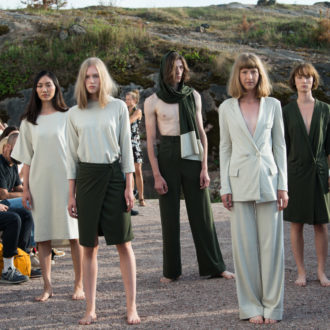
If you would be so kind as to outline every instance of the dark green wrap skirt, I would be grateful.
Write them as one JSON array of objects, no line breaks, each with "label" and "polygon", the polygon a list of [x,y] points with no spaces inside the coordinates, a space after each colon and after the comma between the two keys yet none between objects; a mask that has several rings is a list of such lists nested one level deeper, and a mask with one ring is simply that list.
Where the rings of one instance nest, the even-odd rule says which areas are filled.
[{"label": "dark green wrap skirt", "polygon": [[131,224],[131,218],[130,214],[127,210],[124,194],[126,184],[124,174],[122,173],[119,161],[109,164],[79,163],[76,181],[76,199],[78,214],[79,240],[82,246],[95,247],[96,236],[104,236],[108,245],[119,244],[133,240],[133,234]]}]

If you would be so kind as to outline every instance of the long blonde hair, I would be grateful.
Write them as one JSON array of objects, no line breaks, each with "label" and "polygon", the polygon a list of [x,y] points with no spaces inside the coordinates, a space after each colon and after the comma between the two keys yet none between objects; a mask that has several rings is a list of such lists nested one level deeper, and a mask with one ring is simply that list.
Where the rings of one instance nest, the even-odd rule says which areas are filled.
[{"label": "long blonde hair", "polygon": [[260,58],[256,55],[252,53],[241,53],[237,58],[232,68],[230,77],[227,88],[228,94],[235,98],[240,98],[246,94],[246,92],[243,87],[240,81],[240,70],[244,68],[248,68],[249,69],[254,68],[258,69],[259,75],[259,80],[256,87],[256,97],[258,98],[267,96],[272,92],[272,87],[268,77],[268,75]]},{"label": "long blonde hair", "polygon": [[86,89],[85,83],[86,75],[87,71],[90,66],[95,66],[99,74],[100,80],[100,87],[99,94],[98,98],[100,107],[104,108],[109,101],[110,96],[114,95],[117,91],[117,87],[115,82],[111,77],[108,71],[106,66],[102,60],[96,57],[92,57],[87,59],[81,64],[77,79],[75,86],[75,96],[79,108],[83,109],[87,108],[88,102],[88,93]]}]

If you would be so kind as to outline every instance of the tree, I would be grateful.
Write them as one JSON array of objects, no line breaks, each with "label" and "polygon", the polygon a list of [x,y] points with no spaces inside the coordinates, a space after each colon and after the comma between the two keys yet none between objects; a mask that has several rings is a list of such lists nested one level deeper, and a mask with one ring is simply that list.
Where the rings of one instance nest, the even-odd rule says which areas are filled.
[{"label": "tree", "polygon": [[21,0],[21,3],[25,5],[29,8],[38,8],[51,9],[55,7],[58,9],[67,5],[67,1],[65,0]]}]

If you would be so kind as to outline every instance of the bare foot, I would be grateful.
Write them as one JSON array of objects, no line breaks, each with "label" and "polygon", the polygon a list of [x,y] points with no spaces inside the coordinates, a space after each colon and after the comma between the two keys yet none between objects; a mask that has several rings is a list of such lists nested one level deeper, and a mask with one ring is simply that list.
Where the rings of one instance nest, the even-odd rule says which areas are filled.
[{"label": "bare foot", "polygon": [[262,324],[263,322],[263,317],[259,315],[257,316],[251,317],[249,320],[250,323],[257,324]]},{"label": "bare foot", "polygon": [[225,271],[220,274],[221,276],[222,277],[226,279],[233,279],[235,278],[235,274],[228,271]]},{"label": "bare foot", "polygon": [[84,289],[81,289],[75,288],[74,292],[72,296],[72,300],[84,300],[85,298],[85,294],[83,290]]},{"label": "bare foot", "polygon": [[225,271],[222,272],[222,273],[209,276],[208,279],[219,278],[231,279],[235,279],[235,274],[225,270]]},{"label": "bare foot", "polygon": [[321,286],[325,287],[329,287],[330,285],[330,281],[324,273],[318,276],[318,277],[320,281]]},{"label": "bare foot", "polygon": [[296,285],[301,287],[305,287],[307,283],[306,280],[306,276],[305,274],[299,275],[298,273],[298,276],[295,282]]},{"label": "bare foot", "polygon": [[96,314],[95,313],[93,314],[86,313],[84,317],[83,318],[79,320],[79,324],[82,325],[89,325],[93,323],[95,323],[95,322],[97,318]]},{"label": "bare foot", "polygon": [[173,282],[178,280],[180,278],[178,277],[173,279],[171,278],[162,277],[160,280],[161,283],[165,283],[165,284]]},{"label": "bare foot", "polygon": [[51,298],[53,294],[51,288],[49,291],[48,289],[46,290],[39,296],[35,297],[35,301],[41,302],[45,302],[46,301],[50,298]]},{"label": "bare foot", "polygon": [[263,323],[268,324],[273,324],[279,322],[277,320],[269,319],[270,318],[265,318],[265,322]]},{"label": "bare foot", "polygon": [[136,309],[133,309],[130,313],[128,310],[127,315],[127,323],[130,325],[140,324],[141,322],[140,317],[139,317],[137,312]]}]

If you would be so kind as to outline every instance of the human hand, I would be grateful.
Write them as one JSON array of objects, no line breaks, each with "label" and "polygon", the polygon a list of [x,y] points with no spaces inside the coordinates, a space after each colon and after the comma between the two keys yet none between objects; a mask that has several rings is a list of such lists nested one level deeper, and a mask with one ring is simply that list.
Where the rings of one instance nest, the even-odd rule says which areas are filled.
[{"label": "human hand", "polygon": [[289,198],[288,195],[287,191],[283,190],[278,190],[277,195],[277,206],[279,211],[281,211],[287,207]]},{"label": "human hand", "polygon": [[205,169],[202,169],[200,175],[200,189],[204,189],[208,187],[210,183],[210,179],[208,173],[209,172]]},{"label": "human hand", "polygon": [[22,203],[24,208],[28,210],[31,210],[33,204],[32,201],[32,197],[29,189],[24,189],[23,192]]},{"label": "human hand", "polygon": [[158,194],[163,195],[167,193],[168,191],[168,187],[166,182],[162,176],[157,176],[159,177],[155,177],[155,180],[154,187]]},{"label": "human hand", "polygon": [[229,210],[230,212],[233,205],[232,198],[232,194],[225,194],[221,196],[222,202],[225,208]]},{"label": "human hand", "polygon": [[133,192],[131,188],[126,188],[124,194],[127,207],[127,212],[130,212],[132,209],[134,205],[134,197]]},{"label": "human hand", "polygon": [[0,211],[2,212],[6,212],[8,210],[8,206],[3,204],[0,204]]},{"label": "human hand", "polygon": [[75,197],[70,197],[68,203],[68,211],[71,217],[76,218],[78,218],[78,214],[77,210],[76,201]]}]

